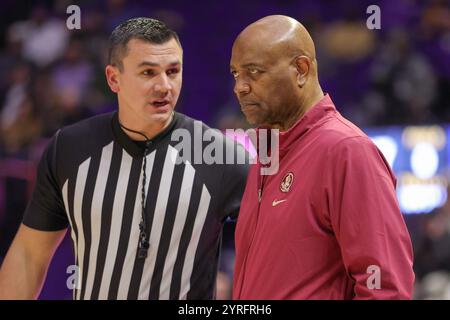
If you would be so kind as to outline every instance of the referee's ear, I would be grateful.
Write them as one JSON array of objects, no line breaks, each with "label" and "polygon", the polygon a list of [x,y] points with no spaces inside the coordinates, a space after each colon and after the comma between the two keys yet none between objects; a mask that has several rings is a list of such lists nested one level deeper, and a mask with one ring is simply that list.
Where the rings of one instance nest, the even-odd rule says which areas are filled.
[{"label": "referee's ear", "polygon": [[110,88],[114,93],[118,93],[120,91],[119,88],[120,88],[119,84],[118,75],[119,71],[117,67],[112,65],[108,64],[105,69],[105,73],[108,84]]}]

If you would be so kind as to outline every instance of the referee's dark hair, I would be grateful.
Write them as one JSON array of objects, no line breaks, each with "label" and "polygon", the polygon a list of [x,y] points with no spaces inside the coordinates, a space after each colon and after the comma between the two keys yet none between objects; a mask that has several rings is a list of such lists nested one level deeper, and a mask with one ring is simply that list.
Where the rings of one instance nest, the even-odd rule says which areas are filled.
[{"label": "referee's dark hair", "polygon": [[120,71],[124,70],[122,60],[127,54],[127,43],[132,39],[140,39],[155,44],[163,44],[174,38],[181,47],[181,44],[179,38],[176,32],[167,27],[167,25],[160,21],[152,18],[139,17],[130,19],[122,23],[114,29],[109,39],[109,64],[117,66]]}]

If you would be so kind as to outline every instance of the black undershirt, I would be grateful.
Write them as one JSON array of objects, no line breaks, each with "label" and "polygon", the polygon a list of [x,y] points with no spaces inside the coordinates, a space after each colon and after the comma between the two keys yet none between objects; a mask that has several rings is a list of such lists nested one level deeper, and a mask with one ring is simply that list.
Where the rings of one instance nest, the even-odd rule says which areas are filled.
[{"label": "black undershirt", "polygon": [[135,145],[137,145],[143,152],[144,150],[146,145],[146,141],[142,140],[143,141],[132,140]]}]

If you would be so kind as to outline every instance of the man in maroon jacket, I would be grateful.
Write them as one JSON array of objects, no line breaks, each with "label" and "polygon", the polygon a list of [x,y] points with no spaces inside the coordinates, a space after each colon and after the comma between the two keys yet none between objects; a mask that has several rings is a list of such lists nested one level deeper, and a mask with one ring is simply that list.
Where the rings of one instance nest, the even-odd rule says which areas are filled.
[{"label": "man in maroon jacket", "polygon": [[249,174],[236,229],[236,264],[233,299],[411,299],[415,274],[412,269],[413,256],[410,238],[399,208],[395,191],[396,179],[380,151],[360,129],[341,116],[334,105],[329,94],[324,94],[319,85],[314,44],[306,29],[296,20],[283,16],[268,16],[250,25],[240,34],[233,45],[231,61],[231,72],[235,79],[234,91],[250,124],[265,128],[279,129],[279,167],[275,174],[261,176],[261,164],[254,165]]}]

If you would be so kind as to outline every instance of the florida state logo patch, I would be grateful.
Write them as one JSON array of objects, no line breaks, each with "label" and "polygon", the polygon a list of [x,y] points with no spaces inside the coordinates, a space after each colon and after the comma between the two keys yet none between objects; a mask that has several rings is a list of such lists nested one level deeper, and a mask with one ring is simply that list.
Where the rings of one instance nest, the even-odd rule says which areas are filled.
[{"label": "florida state logo patch", "polygon": [[283,178],[280,184],[280,190],[285,193],[289,192],[292,184],[293,182],[294,176],[292,172],[288,172]]}]

